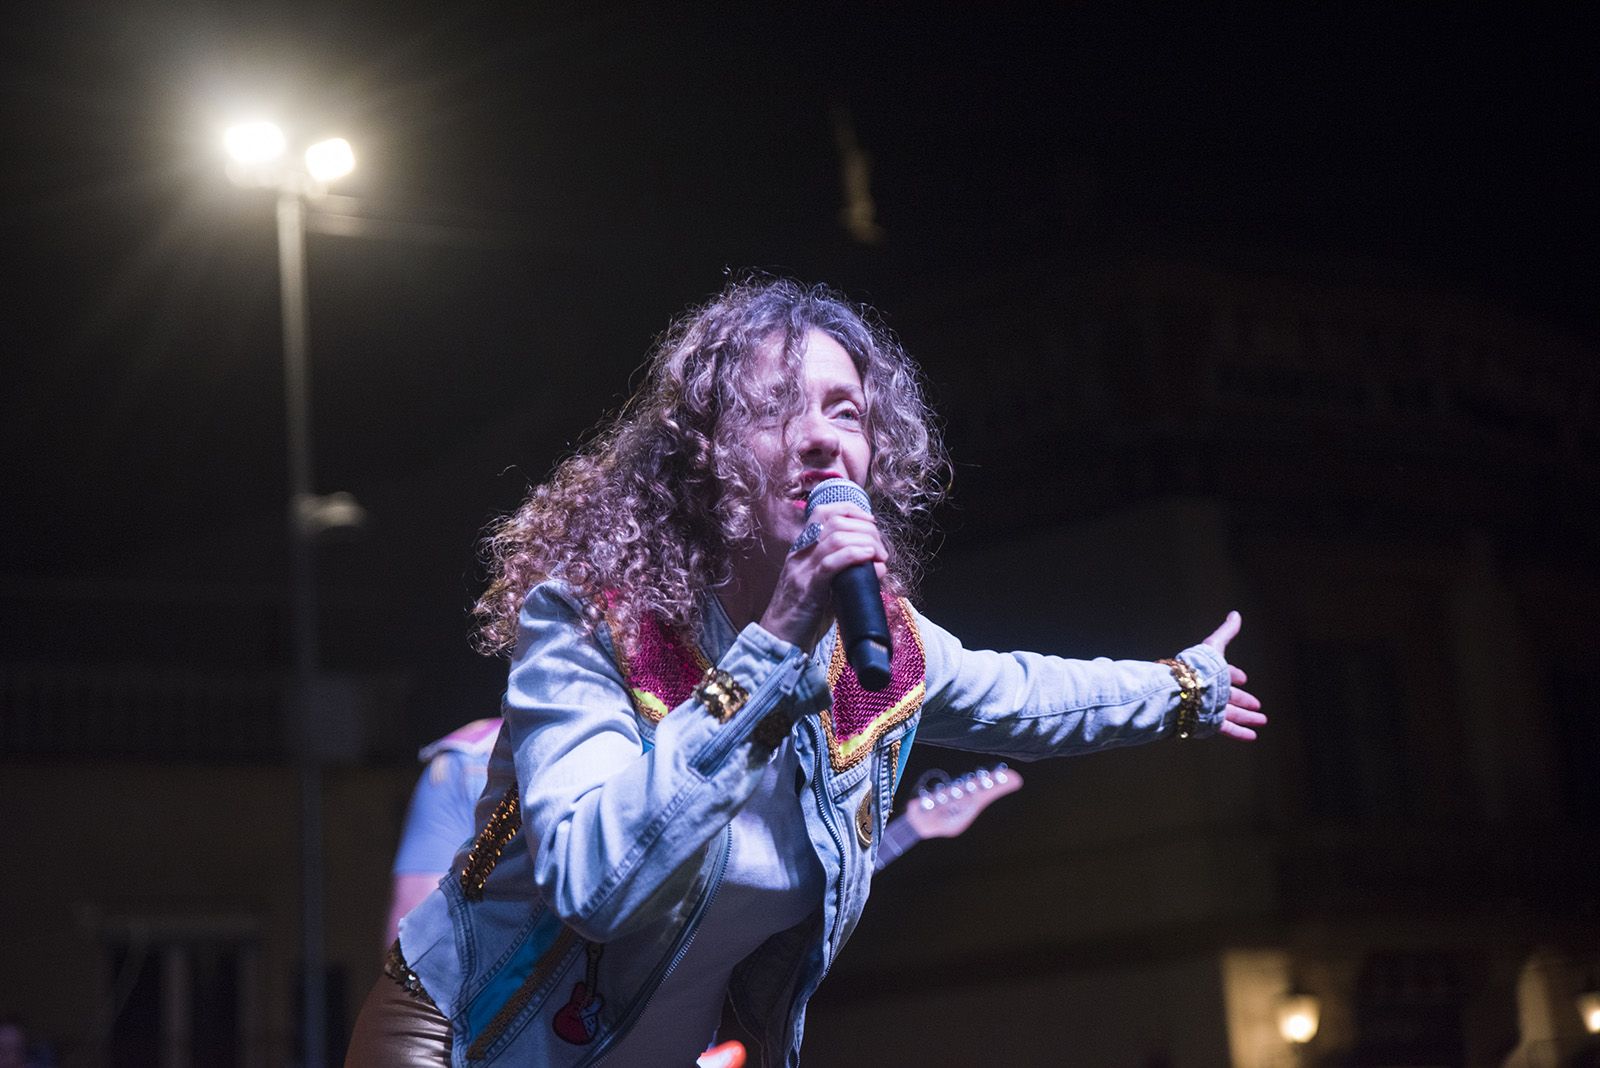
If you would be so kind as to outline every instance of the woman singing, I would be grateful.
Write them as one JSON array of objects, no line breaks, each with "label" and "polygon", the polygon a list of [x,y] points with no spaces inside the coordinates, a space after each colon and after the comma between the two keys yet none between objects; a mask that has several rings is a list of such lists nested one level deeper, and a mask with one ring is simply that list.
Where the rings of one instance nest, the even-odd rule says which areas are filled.
[{"label": "woman singing", "polygon": [[[947,463],[913,363],[882,327],[828,290],[766,279],[736,283],[679,322],[657,346],[643,386],[617,417],[490,532],[492,583],[478,605],[483,647],[511,657],[502,728],[475,816],[475,836],[456,856],[452,872],[401,924],[399,941],[357,1024],[349,1065],[690,1065],[714,1040],[741,1038],[756,1065],[798,1064],[807,1003],[852,932],[869,892],[878,841],[913,741],[1027,759],[1214,732],[1248,740],[1266,719],[1222,655],[1239,617],[1170,661],[1136,662],[969,650],[910,604],[930,507],[942,493]],[[887,688],[867,690],[844,658],[832,614],[832,578],[858,563],[877,569],[893,645]],[[838,477],[865,488],[871,511],[840,502],[805,510],[813,486]]]}]

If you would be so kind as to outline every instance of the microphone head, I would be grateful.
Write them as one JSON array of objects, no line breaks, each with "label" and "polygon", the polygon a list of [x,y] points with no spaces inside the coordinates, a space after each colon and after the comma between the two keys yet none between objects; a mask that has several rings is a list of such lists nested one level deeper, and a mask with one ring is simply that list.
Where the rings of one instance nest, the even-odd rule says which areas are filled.
[{"label": "microphone head", "polygon": [[838,503],[851,503],[869,515],[873,514],[870,500],[865,490],[848,478],[836,477],[823,480],[812,487],[807,497],[806,518],[810,517],[811,513],[821,506]]}]

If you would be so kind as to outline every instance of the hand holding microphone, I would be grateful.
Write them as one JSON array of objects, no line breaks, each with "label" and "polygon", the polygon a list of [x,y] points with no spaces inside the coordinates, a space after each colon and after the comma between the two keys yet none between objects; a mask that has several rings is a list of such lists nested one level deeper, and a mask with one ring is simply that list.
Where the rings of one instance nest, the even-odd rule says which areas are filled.
[{"label": "hand holding microphone", "polygon": [[[848,660],[864,688],[873,691],[884,689],[889,684],[892,643],[874,560],[846,565],[834,575],[831,582],[833,607]],[[807,523],[790,552],[800,552],[819,539],[821,525],[811,521],[818,509],[834,504],[849,504],[871,517],[870,499],[862,488],[846,478],[830,478],[818,483],[809,493],[805,512]]]},{"label": "hand holding microphone", "polygon": [[879,590],[877,568],[885,559],[885,546],[870,513],[870,502],[863,490],[846,478],[829,478],[815,485],[807,496],[804,528],[790,549],[776,587],[759,622],[769,633],[806,649],[815,645],[832,615],[837,618],[846,654],[865,688],[884,688],[888,684],[891,642]]}]

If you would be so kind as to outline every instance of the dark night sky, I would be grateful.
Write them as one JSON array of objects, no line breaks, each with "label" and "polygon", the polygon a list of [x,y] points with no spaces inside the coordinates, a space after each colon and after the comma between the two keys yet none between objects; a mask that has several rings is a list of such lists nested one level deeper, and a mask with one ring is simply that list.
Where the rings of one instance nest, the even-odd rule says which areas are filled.
[{"label": "dark night sky", "polygon": [[[1072,264],[1075,251],[1112,240],[1159,247],[1240,248],[1317,277],[1382,276],[1484,300],[1596,342],[1593,171],[1600,68],[1580,18],[1426,5],[1237,10],[997,5],[601,5],[596,13],[485,4],[106,2],[35,5],[6,28],[1,65],[6,146],[0,166],[6,273],[3,435],[6,544],[0,575],[37,579],[199,578],[222,586],[282,579],[283,422],[271,204],[222,178],[219,131],[249,101],[354,141],[361,168],[341,189],[393,224],[373,238],[311,237],[318,489],[353,489],[374,514],[374,529],[346,560],[353,578],[427,588],[399,610],[434,614],[433,631],[459,635],[475,530],[620,395],[653,336],[674,312],[718,287],[724,267],[764,267],[830,281],[882,307],[938,381],[940,361],[961,358],[906,314],[929,288],[1019,285]],[[868,154],[884,244],[865,249],[843,234],[832,116],[842,108]]]}]

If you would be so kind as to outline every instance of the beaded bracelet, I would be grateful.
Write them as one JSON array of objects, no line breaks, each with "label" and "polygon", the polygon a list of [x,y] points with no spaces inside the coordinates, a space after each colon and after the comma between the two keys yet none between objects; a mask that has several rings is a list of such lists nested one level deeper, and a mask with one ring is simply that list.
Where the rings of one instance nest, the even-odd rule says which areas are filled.
[{"label": "beaded bracelet", "polygon": [[1199,723],[1202,685],[1195,669],[1183,661],[1175,659],[1163,659],[1158,662],[1169,667],[1179,687],[1179,701],[1176,713],[1176,734],[1179,739],[1189,739],[1195,732]]}]

